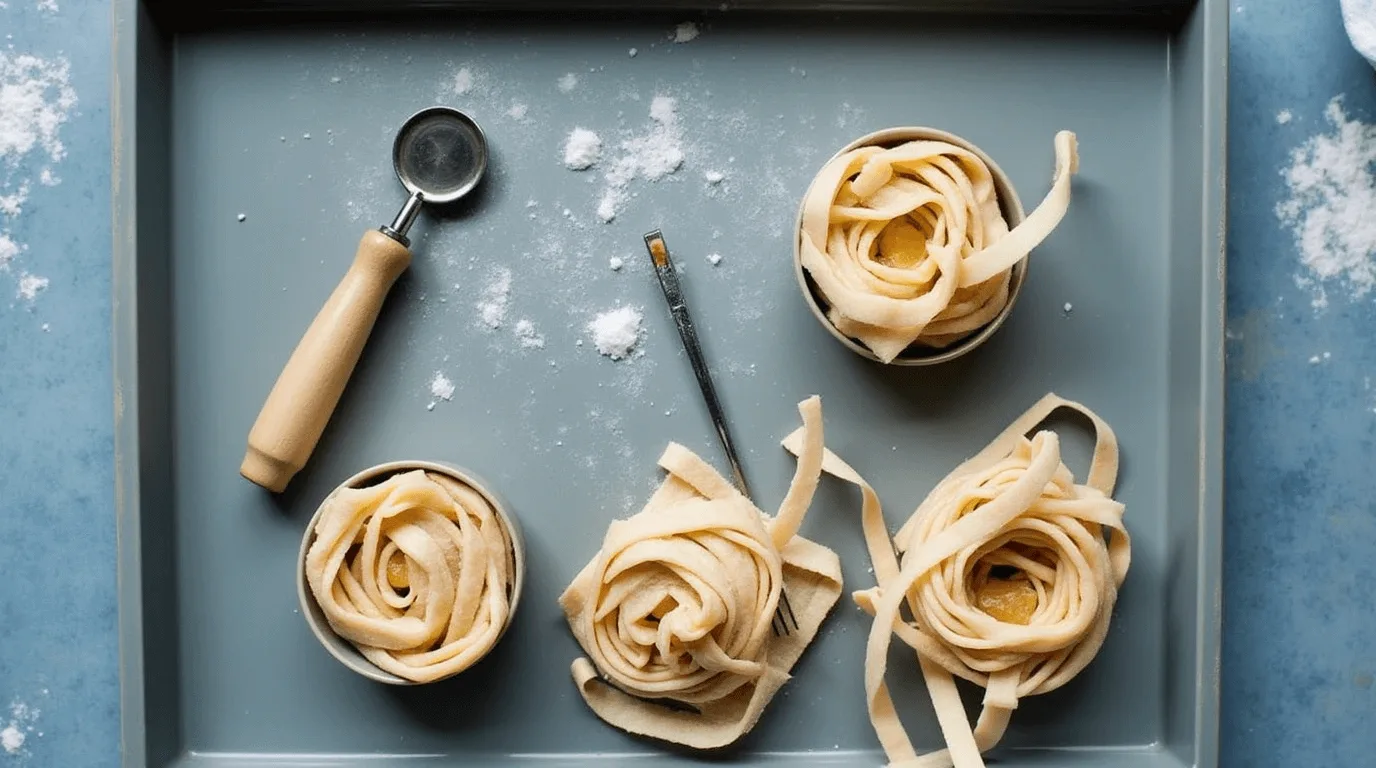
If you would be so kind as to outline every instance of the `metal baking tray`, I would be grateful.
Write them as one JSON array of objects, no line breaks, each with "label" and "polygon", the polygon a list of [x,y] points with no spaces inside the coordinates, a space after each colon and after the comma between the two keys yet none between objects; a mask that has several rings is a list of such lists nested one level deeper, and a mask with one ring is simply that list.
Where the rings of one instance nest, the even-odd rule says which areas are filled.
[{"label": "metal baking tray", "polygon": [[[878,487],[891,522],[905,518],[936,481],[1048,390],[1087,403],[1116,427],[1125,456],[1120,491],[1133,537],[1133,562],[1107,642],[1093,664],[1065,689],[1023,701],[993,758],[1002,766],[1213,766],[1217,764],[1222,424],[1226,7],[1222,0],[856,0],[702,3],[481,3],[366,0],[188,3],[116,0],[114,99],[114,302],[123,753],[125,765],[610,764],[722,762],[870,766],[883,760],[865,712],[861,675],[867,618],[845,596],[753,733],[726,754],[698,757],[636,740],[597,721],[577,696],[567,668],[577,651],[555,598],[597,548],[608,520],[638,509],[661,476],[654,459],[672,439],[725,466],[639,238],[660,227],[674,251],[720,392],[761,506],[777,505],[793,467],[778,441],[797,425],[796,403],[821,393],[829,444]],[[844,349],[808,314],[790,265],[798,200],[821,163],[849,140],[875,129],[902,125],[939,127],[976,143],[1009,174],[1029,211],[1048,189],[1055,130],[1076,130],[1083,158],[1069,215],[1031,258],[1027,284],[1008,323],[972,355],[932,368],[881,367]],[[398,691],[352,675],[319,647],[296,608],[293,560],[307,519],[332,486],[375,462],[408,458],[450,461],[484,476],[516,511],[526,531],[529,571],[521,612],[497,652],[455,680]],[[289,352],[346,267],[363,230],[386,223],[405,197],[390,170],[390,135],[410,112],[439,101],[471,111],[487,132],[494,155],[483,193],[463,210],[418,223],[413,266],[395,287],[352,381],[311,461],[283,495],[272,496],[237,476],[248,429]],[[652,95],[676,97],[685,165],[657,183],[637,181],[612,224],[595,218],[601,176],[561,167],[562,139],[576,125],[599,131],[612,154],[620,137],[645,131]],[[841,553],[847,591],[871,586],[854,490],[825,479],[803,531]],[[579,340],[591,315],[624,300],[645,308],[644,356],[613,362]],[[911,655],[895,654],[889,680],[919,746],[940,747],[940,735]],[[485,330],[474,307],[499,266],[513,273],[506,325]],[[432,403],[429,380],[441,370],[457,385],[452,400]],[[511,324],[531,319],[546,346],[521,347]],[[697,40],[671,42],[676,23],[699,23]],[[461,68],[472,78],[467,94],[454,92]],[[1087,436],[1071,452],[1082,473]]]}]

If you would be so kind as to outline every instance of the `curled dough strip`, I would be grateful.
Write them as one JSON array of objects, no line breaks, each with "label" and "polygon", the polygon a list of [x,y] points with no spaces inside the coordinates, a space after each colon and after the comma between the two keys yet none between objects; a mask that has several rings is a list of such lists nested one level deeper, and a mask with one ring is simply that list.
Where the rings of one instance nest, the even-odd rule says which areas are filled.
[{"label": "curled dough strip", "polygon": [[985,161],[969,150],[943,141],[915,140],[890,148],[866,146],[841,154],[821,169],[804,198],[800,238],[800,259],[829,305],[828,318],[839,331],[864,343],[884,362],[890,362],[915,342],[938,349],[956,342],[993,320],[1009,301],[1011,269],[1054,230],[1067,210],[1071,194],[1070,178],[1079,168],[1075,134],[1059,131],[1054,140],[1056,162],[1052,188],[1040,206],[1011,231],[1000,210],[994,179]]},{"label": "curled dough strip", "polygon": [[419,469],[395,475],[373,487],[340,490],[328,500],[316,526],[316,538],[307,552],[305,567],[309,587],[334,632],[352,643],[365,658],[382,669],[416,683],[446,678],[469,667],[494,646],[508,620],[514,566],[511,539],[490,503],[481,494],[451,478]]},{"label": "curled dough strip", "polygon": [[[658,461],[669,474],[640,513],[609,525],[600,551],[559,597],[570,627],[586,656],[573,661],[572,674],[586,703],[601,719],[626,731],[701,749],[727,746],[752,729],[769,700],[790,677],[790,671],[841,594],[841,570],[836,553],[797,534],[820,478],[823,450],[820,399],[814,396],[800,404],[799,461],[790,489],[774,518],[768,517],[705,462],[683,446],[671,443]],[[771,632],[782,589],[786,592],[798,629],[781,638]]]},{"label": "curled dough strip", "polygon": [[[1020,698],[1052,691],[1073,678],[1093,659],[1105,639],[1117,594],[1130,565],[1130,541],[1122,520],[1124,506],[1112,499],[1118,465],[1117,439],[1109,426],[1085,406],[1048,394],[975,457],[962,464],[941,481],[890,542],[877,494],[856,472],[828,450],[823,470],[859,486],[863,494],[862,525],[878,586],[852,595],[860,606],[875,617],[866,650],[865,683],[871,721],[891,764],[908,768],[983,768],[982,754],[998,743]],[[915,651],[948,748],[918,756],[897,715],[884,678],[890,642],[895,634]],[[1025,435],[1062,406],[1086,415],[1095,427],[1096,444],[1086,484],[1079,486],[1062,462],[1056,432],[1042,430],[1029,439]],[[966,718],[953,677],[961,677],[986,689],[981,715],[973,730]],[[784,446],[797,454],[801,435],[787,437]],[[907,622],[899,612],[905,603],[913,619]],[[1000,570],[1013,572],[1002,579],[994,574]]]}]

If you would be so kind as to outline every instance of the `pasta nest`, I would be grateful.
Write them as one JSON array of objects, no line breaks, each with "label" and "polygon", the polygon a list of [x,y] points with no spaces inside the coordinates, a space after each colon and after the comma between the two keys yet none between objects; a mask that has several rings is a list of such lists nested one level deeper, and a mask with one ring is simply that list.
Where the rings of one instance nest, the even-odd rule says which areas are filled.
[{"label": "pasta nest", "polygon": [[882,361],[890,362],[914,344],[929,348],[946,348],[993,321],[1009,302],[1013,267],[1056,228],[1069,206],[1071,176],[1079,170],[1076,137],[1065,130],[1055,134],[1055,177],[1044,202],[1012,231],[1001,212],[994,176],[980,154],[945,141],[915,139],[893,147],[863,146],[838,155],[820,170],[803,199],[798,257],[827,303],[827,318],[838,331],[863,343]]},{"label": "pasta nest", "polygon": [[333,631],[353,644],[366,659],[383,670],[414,682],[431,682],[464,671],[493,647],[509,622],[515,566],[511,536],[490,502],[474,489],[444,475],[419,469],[395,475],[373,487],[340,489],[326,501],[316,525],[316,537],[307,552],[305,568],[310,590]]}]

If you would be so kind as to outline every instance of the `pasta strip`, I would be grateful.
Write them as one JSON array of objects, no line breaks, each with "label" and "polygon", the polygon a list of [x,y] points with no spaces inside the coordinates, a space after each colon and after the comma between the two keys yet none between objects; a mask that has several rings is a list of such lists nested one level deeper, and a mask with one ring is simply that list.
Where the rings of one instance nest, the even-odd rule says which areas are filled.
[{"label": "pasta strip", "polygon": [[[824,453],[823,470],[861,488],[862,527],[878,585],[852,595],[858,605],[874,617],[866,648],[865,684],[871,721],[891,765],[909,768],[983,768],[982,754],[998,743],[1020,698],[1053,691],[1077,675],[1095,657],[1105,638],[1116,598],[1130,565],[1130,539],[1122,521],[1124,506],[1111,498],[1117,478],[1118,446],[1110,426],[1084,406],[1049,393],[979,453],[943,478],[890,541],[877,493],[856,471],[829,450]],[[915,651],[948,748],[919,756],[900,722],[884,678],[890,644],[894,635]],[[1026,436],[1059,407],[1086,415],[1095,428],[1096,444],[1085,485],[1077,484],[1061,459],[1058,435],[1048,429]],[[956,676],[986,688],[982,712],[973,729],[966,719],[955,683]],[[795,431],[783,443],[795,456],[803,449],[803,434]]]},{"label": "pasta strip", "polygon": [[304,566],[310,589],[334,633],[351,642],[368,661],[388,672],[414,682],[428,682],[451,676],[471,666],[494,646],[508,622],[515,567],[511,538],[493,507],[480,493],[447,476],[418,469],[394,475],[378,485],[356,489],[341,489],[325,501]]},{"label": "pasta strip", "polygon": [[[839,598],[842,584],[839,560],[835,552],[797,534],[818,483],[824,454],[820,399],[814,396],[798,405],[803,421],[797,443],[798,465],[788,493],[774,517],[767,516],[703,460],[681,445],[670,443],[658,462],[669,474],[639,514],[610,524],[599,552],[559,597],[571,630],[586,655],[572,662],[571,673],[585,702],[602,720],[629,732],[702,749],[726,746],[750,731]],[[785,636],[775,636],[770,627],[784,589],[798,626]]]},{"label": "pasta strip", "polygon": [[1077,139],[1071,131],[1059,131],[1054,140],[1056,163],[1051,190],[1038,208],[1010,231],[1000,209],[994,177],[982,158],[969,150],[944,141],[913,140],[891,148],[864,146],[839,155],[821,168],[803,200],[799,258],[828,304],[828,319],[839,331],[860,341],[886,363],[915,343],[934,348],[946,347],[991,322],[1009,301],[1012,268],[1052,232],[1067,211],[1071,194],[1070,178],[1078,169]]}]

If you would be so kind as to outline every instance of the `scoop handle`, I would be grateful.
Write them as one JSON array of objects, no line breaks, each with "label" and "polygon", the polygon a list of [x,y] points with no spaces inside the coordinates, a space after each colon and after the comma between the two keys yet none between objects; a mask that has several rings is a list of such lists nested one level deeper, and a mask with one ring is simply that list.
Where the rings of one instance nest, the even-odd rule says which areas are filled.
[{"label": "scoop handle", "polygon": [[309,459],[353,371],[390,288],[412,260],[409,247],[377,230],[364,233],[351,266],[312,322],[289,359],[266,400],[248,436],[247,450],[240,469],[240,475],[272,492],[281,492]]}]

